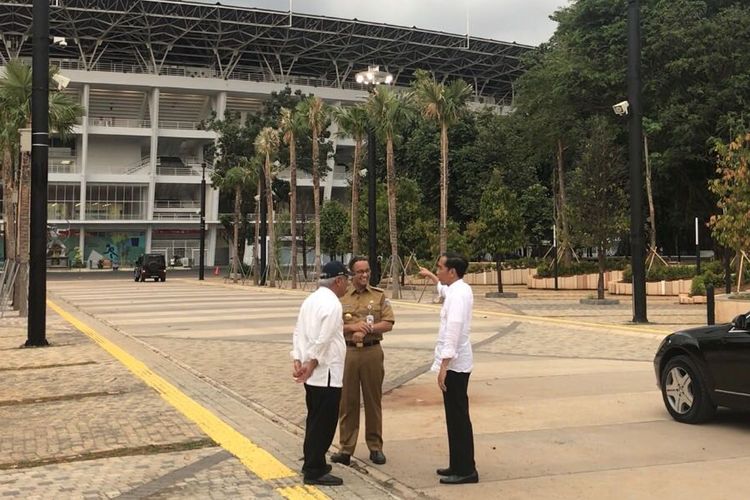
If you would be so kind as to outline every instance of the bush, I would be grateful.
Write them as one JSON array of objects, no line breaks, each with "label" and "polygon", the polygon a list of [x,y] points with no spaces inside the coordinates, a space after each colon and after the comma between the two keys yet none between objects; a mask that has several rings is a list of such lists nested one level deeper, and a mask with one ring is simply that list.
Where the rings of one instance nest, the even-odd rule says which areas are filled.
[{"label": "bush", "polygon": [[[572,276],[586,274],[595,274],[599,272],[598,263],[590,261],[572,262],[570,266],[558,265],[558,277]],[[553,262],[542,261],[537,267],[536,277],[541,278],[547,278],[554,276]],[[618,270],[622,268],[619,260],[605,260],[605,271]]]},{"label": "bush", "polygon": [[708,284],[712,284],[715,290],[724,286],[724,278],[723,274],[716,274],[710,270],[694,277],[692,281],[690,295],[706,295],[706,287]]},{"label": "bush", "polygon": [[[673,266],[655,266],[646,272],[646,282],[665,281],[671,281],[685,279],[692,279],[695,275],[695,266],[671,265]],[[632,268],[628,265],[623,272],[623,282],[632,283]]]}]

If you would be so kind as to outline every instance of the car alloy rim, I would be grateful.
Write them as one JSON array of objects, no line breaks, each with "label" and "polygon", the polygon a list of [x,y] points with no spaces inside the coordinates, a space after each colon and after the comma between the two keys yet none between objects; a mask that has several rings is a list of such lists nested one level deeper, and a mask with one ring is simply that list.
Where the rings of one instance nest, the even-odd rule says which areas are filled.
[{"label": "car alloy rim", "polygon": [[692,380],[688,372],[683,367],[674,367],[669,372],[666,378],[665,391],[668,402],[672,409],[679,414],[684,414],[690,411],[693,406],[694,397],[692,387]]}]

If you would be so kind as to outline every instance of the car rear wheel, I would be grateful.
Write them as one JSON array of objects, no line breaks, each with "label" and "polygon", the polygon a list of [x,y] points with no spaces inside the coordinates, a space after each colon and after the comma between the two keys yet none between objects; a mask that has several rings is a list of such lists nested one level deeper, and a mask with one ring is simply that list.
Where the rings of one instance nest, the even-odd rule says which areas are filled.
[{"label": "car rear wheel", "polygon": [[705,376],[690,358],[686,356],[676,356],[667,363],[662,371],[661,378],[662,395],[667,410],[674,419],[680,422],[694,424],[705,422],[714,416],[717,407],[711,400],[706,385]]}]

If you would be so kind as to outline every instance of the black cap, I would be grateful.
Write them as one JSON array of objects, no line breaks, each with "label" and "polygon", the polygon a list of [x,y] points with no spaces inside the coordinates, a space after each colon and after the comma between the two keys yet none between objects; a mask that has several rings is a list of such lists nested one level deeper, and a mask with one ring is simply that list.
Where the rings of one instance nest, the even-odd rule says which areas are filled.
[{"label": "black cap", "polygon": [[320,279],[324,279],[333,278],[339,276],[351,276],[352,274],[347,269],[344,264],[338,261],[330,261],[323,266],[320,276]]}]

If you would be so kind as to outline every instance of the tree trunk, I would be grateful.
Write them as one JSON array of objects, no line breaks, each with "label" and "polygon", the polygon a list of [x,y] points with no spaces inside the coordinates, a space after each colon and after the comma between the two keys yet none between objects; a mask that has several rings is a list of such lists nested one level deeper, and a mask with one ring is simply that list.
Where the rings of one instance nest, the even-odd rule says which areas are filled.
[{"label": "tree trunk", "polygon": [[564,146],[561,139],[558,139],[557,162],[557,172],[560,204],[558,213],[561,223],[561,227],[560,240],[563,248],[562,261],[566,266],[570,266],[572,259],[571,250],[571,246],[569,238],[569,230],[566,212],[566,193],[564,175]]},{"label": "tree trunk", "polygon": [[242,200],[241,189],[239,186],[235,188],[235,222],[233,226],[233,244],[234,252],[231,269],[231,276],[233,281],[237,281],[237,274],[239,271],[239,230],[241,214],[241,204]]},{"label": "tree trunk", "polygon": [[440,174],[440,210],[439,249],[439,255],[443,255],[447,250],[447,225],[448,181],[448,143],[447,124],[441,123],[440,147],[441,151]]},{"label": "tree trunk", "polygon": [[386,141],[387,151],[386,150],[388,210],[389,227],[391,250],[391,260],[390,275],[393,288],[392,298],[399,299],[401,298],[399,279],[398,244],[398,236],[396,218],[396,188],[395,167],[392,135],[389,134]]},{"label": "tree trunk", "polygon": [[[17,212],[16,203],[13,202],[14,196],[17,191],[13,154],[10,147],[3,150],[2,166],[3,184],[3,209],[5,258],[6,262],[16,261],[18,264],[18,255],[16,250],[17,242],[17,226],[16,222],[17,218]],[[16,293],[19,288],[16,284],[11,292],[11,296],[13,296],[13,307],[18,308],[21,302],[16,296]]]},{"label": "tree trunk", "polygon": [[254,285],[258,286],[260,282],[260,242],[259,244],[260,236],[260,195],[261,186],[259,182],[256,191],[258,202],[255,203],[255,213],[254,217],[255,221],[254,226],[253,264],[253,281]]},{"label": "tree trunk", "polygon": [[359,182],[360,158],[362,143],[362,139],[358,138],[355,143],[355,145],[352,178],[351,209],[351,225],[351,240],[352,256],[357,256],[359,253],[358,228]]},{"label": "tree trunk", "polygon": [[604,250],[604,245],[600,245],[597,249],[597,253],[599,256],[599,280],[596,285],[596,298],[600,300],[604,300],[604,265],[605,261]]},{"label": "tree trunk", "polygon": [[276,287],[275,279],[276,275],[275,232],[275,226],[273,208],[272,185],[270,156],[267,153],[264,164],[266,197],[268,218],[269,252],[268,250],[269,260],[268,269],[269,287]]},{"label": "tree trunk", "polygon": [[296,220],[297,216],[296,207],[297,202],[296,193],[296,171],[297,167],[296,158],[296,138],[292,135],[289,142],[290,162],[290,222],[291,244],[291,259],[290,263],[291,283],[291,288],[296,289],[298,284],[297,269],[297,239],[296,234],[297,224]]},{"label": "tree trunk", "polygon": [[502,261],[500,255],[498,255],[500,254],[496,255],[496,267],[498,287],[498,293],[504,293],[502,279]]},{"label": "tree trunk", "polygon": [[16,237],[16,260],[19,266],[14,293],[14,304],[17,308],[21,317],[28,317],[28,269],[30,253],[30,234],[31,162],[31,154],[25,151],[21,156],[21,163],[19,171],[17,216]]},{"label": "tree trunk", "polygon": [[656,252],[656,236],[655,213],[653,198],[651,179],[651,171],[649,158],[648,141],[647,136],[643,135],[644,143],[644,156],[645,160],[646,182],[647,195],[649,207],[649,215],[650,221],[649,225],[650,241],[650,246],[652,251]]},{"label": "tree trunk", "polygon": [[313,128],[312,137],[312,156],[313,198],[314,209],[315,239],[315,255],[314,272],[316,277],[320,276],[321,268],[321,248],[320,225],[320,176],[318,163],[319,159],[318,131]]},{"label": "tree trunk", "polygon": [[306,217],[303,213],[301,228],[302,257],[303,275],[306,281],[308,278],[307,270],[308,264],[307,260],[306,223]]}]

